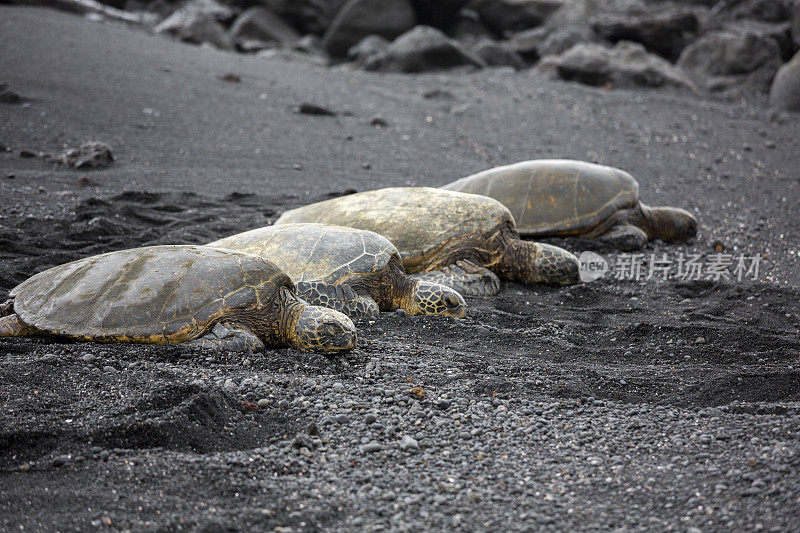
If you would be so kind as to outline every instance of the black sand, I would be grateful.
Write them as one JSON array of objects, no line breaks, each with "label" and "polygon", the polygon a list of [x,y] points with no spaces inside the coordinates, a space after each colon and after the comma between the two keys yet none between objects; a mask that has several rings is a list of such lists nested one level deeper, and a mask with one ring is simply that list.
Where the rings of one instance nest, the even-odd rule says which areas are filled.
[{"label": "black sand", "polygon": [[[535,288],[506,283],[499,298],[471,301],[466,321],[389,316],[360,328],[359,349],[337,360],[283,349],[246,357],[170,347],[83,344],[43,339],[4,339],[0,348],[0,530],[85,530],[100,527],[137,530],[428,529],[643,528],[661,530],[796,530],[800,521],[800,361],[800,290],[800,121],[768,112],[764,99],[715,100],[684,92],[602,90],[547,80],[533,71],[382,76],[279,59],[248,57],[180,44],[144,32],[41,9],[0,7],[0,76],[26,103],[0,105],[0,231],[0,292],[49,266],[102,251],[156,243],[200,243],[272,222],[282,210],[349,191],[400,185],[438,185],[497,164],[536,158],[577,158],[623,167],[638,178],[645,202],[690,208],[700,219],[700,235],[689,245],[650,244],[644,254],[724,253],[763,257],[758,281],[601,281],[565,289]],[[118,160],[105,171],[80,171],[57,166],[41,157],[22,158],[19,151],[54,153],[88,140],[107,141]],[[294,112],[305,101],[337,111],[335,118]],[[313,444],[294,437],[312,422],[320,426],[322,442]],[[581,241],[553,241],[577,251],[590,247],[612,260],[617,254]],[[404,436],[413,437],[420,449],[399,447]],[[228,72],[240,75],[239,84],[219,79]],[[376,115],[389,123],[381,129],[369,124]],[[421,386],[424,398],[406,391]]]}]

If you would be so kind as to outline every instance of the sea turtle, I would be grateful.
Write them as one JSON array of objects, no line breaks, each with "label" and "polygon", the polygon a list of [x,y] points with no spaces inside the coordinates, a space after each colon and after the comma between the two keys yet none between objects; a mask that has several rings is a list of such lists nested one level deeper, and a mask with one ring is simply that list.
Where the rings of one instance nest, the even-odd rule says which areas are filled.
[{"label": "sea turtle", "polygon": [[327,224],[306,223],[263,227],[212,242],[208,246],[236,250],[262,256],[272,261],[288,275],[296,285],[298,295],[310,303],[336,309],[351,316],[374,318],[382,311],[392,311],[401,308],[411,315],[438,314],[459,318],[464,318],[466,305],[460,294],[447,286],[411,278],[406,274],[398,251],[388,239],[373,232]]},{"label": "sea turtle", "polygon": [[534,160],[494,168],[463,178],[444,186],[444,189],[485,195],[496,199],[510,209],[522,237],[538,238],[549,236],[580,236],[598,239],[622,250],[638,249],[646,244],[649,239],[659,239],[669,242],[681,242],[696,236],[697,222],[690,213],[682,209],[670,207],[648,207],[639,201],[639,186],[635,179],[625,171],[611,167],[572,160]]},{"label": "sea turtle", "polygon": [[356,329],[348,317],[335,310],[308,305],[297,298],[290,278],[272,263],[260,257],[244,253],[198,246],[172,245],[123,250],[86,258],[51,268],[33,276],[10,291],[11,300],[3,307],[14,312],[0,319],[0,337],[45,334],[59,335],[81,340],[106,342],[185,343],[231,350],[256,350],[266,346],[291,346],[298,349],[328,353],[347,351],[355,347]]},{"label": "sea turtle", "polygon": [[406,271],[418,278],[450,286],[465,296],[489,296],[499,292],[499,277],[521,282],[565,284],[579,282],[579,265],[576,256],[558,247],[521,240],[510,212],[502,204],[488,197],[424,187],[404,187],[367,191],[328,200],[287,211],[276,221],[276,225],[303,222],[318,222],[343,225],[376,232],[389,239],[400,252]]}]

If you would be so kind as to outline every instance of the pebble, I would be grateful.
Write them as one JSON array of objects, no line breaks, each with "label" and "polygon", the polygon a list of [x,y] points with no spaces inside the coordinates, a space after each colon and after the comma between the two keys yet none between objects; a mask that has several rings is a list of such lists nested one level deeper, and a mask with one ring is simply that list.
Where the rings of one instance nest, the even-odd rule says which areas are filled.
[{"label": "pebble", "polygon": [[107,365],[103,367],[103,371],[107,373],[114,373],[116,372],[116,368],[112,367],[114,366]]},{"label": "pebble", "polygon": [[419,449],[419,444],[417,440],[412,437],[408,435],[404,435],[400,441],[400,445],[401,449],[405,450],[412,449]]},{"label": "pebble", "polygon": [[228,390],[234,390],[238,389],[236,384],[233,380],[229,378],[224,383],[224,388]]},{"label": "pebble", "polygon": [[384,447],[379,443],[375,442],[371,442],[360,447],[362,453],[375,453],[381,451]]},{"label": "pebble", "polygon": [[89,363],[93,362],[96,358],[93,354],[85,353],[81,355],[81,360],[84,362]]},{"label": "pebble", "polygon": [[258,400],[257,405],[260,408],[264,408],[268,406],[270,402],[270,400],[266,398],[262,398]]}]

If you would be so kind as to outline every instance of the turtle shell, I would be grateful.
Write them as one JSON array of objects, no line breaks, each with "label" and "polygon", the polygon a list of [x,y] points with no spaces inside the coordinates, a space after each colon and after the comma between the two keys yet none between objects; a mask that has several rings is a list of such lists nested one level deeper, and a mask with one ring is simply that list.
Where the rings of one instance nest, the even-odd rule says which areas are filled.
[{"label": "turtle shell", "polygon": [[306,281],[322,281],[333,284],[345,283],[349,280],[367,275],[380,273],[386,269],[392,256],[400,260],[399,252],[389,240],[373,232],[329,224],[302,223],[263,227],[235,235],[210,243],[210,246],[246,252],[267,258],[278,266],[296,283]]},{"label": "turtle shell", "polygon": [[521,236],[532,237],[551,235],[576,235],[586,233],[600,225],[619,210],[636,206],[639,200],[639,190],[637,181],[628,173],[612,167],[571,160],[537,160],[523,162],[491,169],[460,179],[443,187],[445,189],[489,196],[503,203],[513,215]]},{"label": "turtle shell", "polygon": [[427,264],[434,263],[437,252],[448,244],[468,239],[479,242],[495,235],[500,227],[509,224],[514,225],[510,211],[497,201],[487,197],[427,187],[405,187],[372,190],[336,198],[287,211],[276,221],[276,225],[304,222],[317,222],[342,225],[375,232],[389,239],[399,251],[408,272],[423,270]]},{"label": "turtle shell", "polygon": [[239,310],[262,309],[269,306],[281,287],[293,288],[291,280],[274,264],[262,258],[243,253],[197,246],[155,246],[113,252],[86,258],[51,268],[33,276],[13,289],[10,294],[14,299],[14,310],[25,323],[47,332],[87,340],[109,340],[135,342],[176,343],[198,338],[219,319]]}]

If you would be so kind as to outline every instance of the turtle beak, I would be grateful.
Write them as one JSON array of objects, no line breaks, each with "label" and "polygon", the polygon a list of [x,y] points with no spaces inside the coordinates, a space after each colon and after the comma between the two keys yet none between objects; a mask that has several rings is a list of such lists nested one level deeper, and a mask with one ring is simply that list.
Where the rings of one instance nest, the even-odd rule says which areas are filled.
[{"label": "turtle beak", "polygon": [[442,314],[446,316],[462,319],[466,317],[466,305],[462,297],[457,293],[444,295],[442,299],[447,309]]}]

